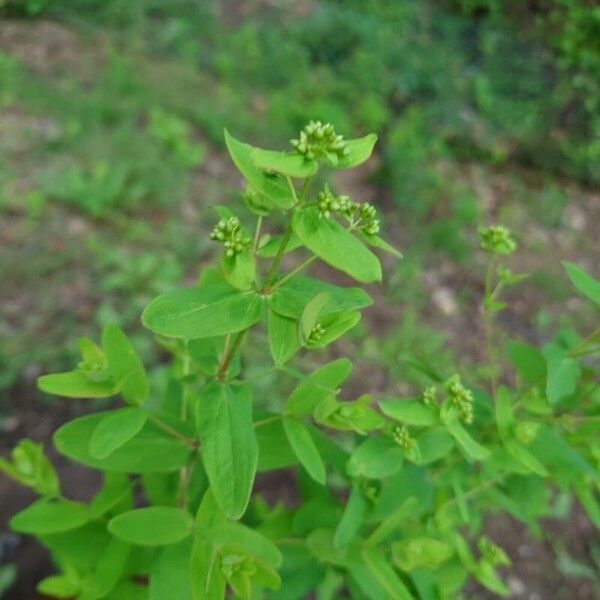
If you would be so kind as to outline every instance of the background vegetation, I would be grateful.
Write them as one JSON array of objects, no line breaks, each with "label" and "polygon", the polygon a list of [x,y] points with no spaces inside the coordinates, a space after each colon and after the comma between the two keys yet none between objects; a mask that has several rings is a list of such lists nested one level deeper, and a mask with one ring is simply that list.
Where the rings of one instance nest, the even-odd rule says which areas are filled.
[{"label": "background vegetation", "polygon": [[[134,337],[147,361],[158,360],[139,324],[140,309],[159,292],[196,277],[201,265],[216,251],[207,236],[215,221],[209,206],[237,195],[239,178],[222,151],[223,126],[258,145],[284,146],[311,117],[329,120],[349,138],[374,130],[381,134],[377,158],[357,177],[338,179],[339,188],[378,205],[386,217],[386,232],[406,254],[403,263],[389,263],[385,287],[371,291],[379,301],[351,341],[333,351],[355,357],[355,390],[403,393],[428,380],[418,366],[433,359],[442,373],[473,364],[483,353],[483,337],[474,318],[483,286],[475,236],[477,225],[502,221],[521,238],[514,269],[532,273],[501,317],[507,332],[537,344],[561,329],[584,329],[591,317],[573,295],[559,261],[570,258],[598,276],[600,209],[600,11],[591,0],[539,0],[531,3],[491,0],[388,2],[384,0],[321,0],[296,2],[157,0],[0,0],[0,426],[3,450],[25,435],[44,440],[65,416],[84,409],[41,396],[34,386],[38,374],[72,365],[76,348],[65,354],[65,342],[83,334],[94,335],[100,325],[116,320]],[[523,550],[523,565],[513,565],[514,577],[531,593],[579,593],[581,598],[593,598],[599,552],[585,518],[576,513]],[[27,499],[2,479],[0,516],[3,520]],[[24,564],[27,544],[2,533],[0,556]],[[524,541],[517,524],[498,526],[517,550]],[[73,471],[73,490],[82,494],[93,485]],[[24,569],[44,571],[44,562],[34,556]],[[570,506],[558,506],[553,517],[570,514]]]}]

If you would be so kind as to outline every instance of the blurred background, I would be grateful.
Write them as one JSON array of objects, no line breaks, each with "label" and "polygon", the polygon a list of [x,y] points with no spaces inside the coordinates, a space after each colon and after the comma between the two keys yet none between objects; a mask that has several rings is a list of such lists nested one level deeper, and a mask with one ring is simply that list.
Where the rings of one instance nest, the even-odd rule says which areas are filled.
[{"label": "blurred background", "polygon": [[[196,279],[200,267],[217,252],[207,237],[216,219],[210,204],[239,201],[240,178],[224,151],[223,128],[256,145],[284,148],[310,118],[328,120],[348,138],[375,131],[380,137],[375,156],[364,168],[337,176],[336,187],[354,197],[375,203],[383,215],[385,236],[404,252],[404,261],[385,259],[385,284],[369,290],[377,301],[357,330],[331,352],[354,357],[356,390],[404,394],[428,381],[418,366],[429,361],[443,374],[463,368],[476,382],[485,345],[478,319],[484,259],[477,249],[477,225],[501,223],[512,228],[521,244],[511,266],[532,276],[511,293],[510,308],[499,315],[506,333],[539,345],[561,328],[588,329],[593,317],[576,297],[559,263],[569,259],[600,276],[600,7],[587,0],[0,0],[0,454],[24,436],[49,443],[52,431],[66,419],[95,407],[46,397],[35,389],[37,375],[71,367],[75,360],[77,336],[97,337],[101,324],[117,321],[131,334],[148,364],[158,361],[155,345],[138,321],[142,307],[157,293]],[[515,559],[508,581],[515,599],[599,599],[600,545],[583,513],[558,505],[536,538],[527,537],[524,526],[505,517],[489,522],[490,531]],[[24,600],[35,597],[32,584],[49,569],[47,557],[34,543],[7,533],[7,518],[31,499],[29,493],[4,478],[0,479],[0,596]],[[96,485],[90,474],[55,457],[71,494],[84,497]],[[469,598],[488,597],[474,588]]]}]

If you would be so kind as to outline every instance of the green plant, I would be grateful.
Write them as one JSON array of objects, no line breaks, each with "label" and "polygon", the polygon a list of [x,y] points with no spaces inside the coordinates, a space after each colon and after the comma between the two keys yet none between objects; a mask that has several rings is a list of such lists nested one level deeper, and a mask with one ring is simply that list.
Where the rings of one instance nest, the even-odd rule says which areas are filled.
[{"label": "green plant", "polygon": [[[315,591],[318,598],[429,599],[456,597],[469,575],[497,594],[509,592],[497,571],[511,562],[504,551],[483,533],[485,515],[500,508],[537,529],[539,517],[551,514],[553,489],[572,489],[596,524],[600,525],[600,507],[594,495],[599,483],[598,388],[593,370],[577,358],[597,351],[597,333],[581,343],[572,332],[561,333],[540,352],[523,342],[511,341],[507,353],[519,376],[513,390],[499,383],[500,356],[490,351],[490,387],[470,388],[459,374],[439,373],[436,364],[423,368],[432,382],[416,397],[374,399],[370,394],[343,401],[338,394],[353,365],[339,357],[306,374],[288,365],[296,353],[322,350],[357,324],[372,298],[360,287],[342,287],[300,273],[318,259],[362,284],[381,281],[380,261],[369,247],[400,254],[380,237],[376,208],[339,194],[316,177],[320,168],[351,168],[369,159],[377,136],[346,140],[329,126],[315,121],[293,142],[294,152],[277,152],[253,147],[224,134],[231,158],[247,182],[242,202],[255,223],[253,230],[229,208],[216,206],[219,219],[210,237],[224,246],[218,267],[206,267],[195,287],[162,293],[143,310],[142,321],[172,360],[148,375],[128,338],[115,324],[104,327],[100,346],[86,337],[79,341],[82,360],[73,371],[42,376],[37,383],[45,393],[74,398],[122,397],[120,407],[77,418],[56,431],[53,442],[60,453],[103,473],[103,486],[88,504],[63,497],[58,478],[39,444],[24,439],[0,468],[42,497],[10,520],[16,532],[34,535],[51,551],[58,573],[43,580],[38,589],[50,597],[149,599],[298,598]],[[500,261],[516,247],[508,229],[496,227],[481,229],[482,248],[491,254],[483,306],[491,344],[503,286],[518,280]],[[254,479],[258,472],[295,468],[294,504],[267,503]],[[245,343],[259,324],[265,324],[273,366],[248,365],[240,359]],[[598,304],[600,284],[573,266],[567,266],[577,288]],[[265,220],[281,212],[287,220],[281,232],[262,234]],[[260,385],[275,373],[284,379],[274,387]],[[294,265],[286,262],[294,253],[304,253]]]}]

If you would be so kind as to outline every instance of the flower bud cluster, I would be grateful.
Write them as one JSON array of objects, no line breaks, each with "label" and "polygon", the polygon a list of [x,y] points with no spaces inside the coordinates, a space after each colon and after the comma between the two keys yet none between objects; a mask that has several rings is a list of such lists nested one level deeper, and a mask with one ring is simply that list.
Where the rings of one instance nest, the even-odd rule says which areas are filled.
[{"label": "flower bud cluster", "polygon": [[316,323],[312,328],[309,337],[309,341],[317,342],[320,341],[325,333],[325,328],[320,323]]},{"label": "flower bud cluster", "polygon": [[407,427],[404,425],[395,425],[392,431],[392,436],[394,440],[402,449],[407,450],[411,449],[415,445],[415,440],[410,434]]},{"label": "flower bud cluster", "polygon": [[347,142],[342,135],[336,134],[334,127],[329,123],[324,124],[320,121],[310,121],[300,133],[299,138],[291,140],[291,144],[297,151],[300,154],[311,160],[323,158],[330,154],[336,155],[339,159],[349,154],[349,150],[347,146]]},{"label": "flower bud cluster", "polygon": [[472,423],[473,419],[473,393],[464,387],[460,379],[459,375],[454,375],[446,382],[445,387],[448,397],[451,403],[458,411],[461,419],[468,424]]},{"label": "flower bud cluster", "polygon": [[237,217],[228,217],[220,220],[215,227],[210,236],[212,240],[220,241],[224,243],[225,253],[227,257],[232,257],[248,249],[252,242],[251,238],[242,232],[241,223]]},{"label": "flower bud cluster", "polygon": [[498,226],[483,227],[479,228],[478,233],[480,241],[480,245],[483,250],[492,254],[501,255],[508,255],[514,252],[517,248],[517,244],[512,235],[511,231],[507,227],[496,225]]},{"label": "flower bud cluster", "polygon": [[358,229],[368,235],[375,235],[379,233],[380,225],[376,210],[371,204],[352,201],[347,195],[336,196],[327,187],[318,193],[317,198],[317,206],[319,210],[319,214],[321,218],[328,218],[333,214],[337,214],[344,217],[350,222],[352,229]]},{"label": "flower bud cluster", "polygon": [[431,385],[426,388],[423,392],[422,397],[422,402],[426,405],[437,405],[437,389],[435,385]]}]

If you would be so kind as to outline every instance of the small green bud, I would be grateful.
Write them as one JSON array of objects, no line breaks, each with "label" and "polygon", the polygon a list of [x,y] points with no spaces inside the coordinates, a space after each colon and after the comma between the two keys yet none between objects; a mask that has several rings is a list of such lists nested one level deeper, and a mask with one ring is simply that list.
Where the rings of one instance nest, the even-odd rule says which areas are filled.
[{"label": "small green bud", "polygon": [[472,392],[464,387],[458,374],[454,374],[445,384],[445,389],[448,397],[451,403],[458,411],[461,419],[468,424],[472,423],[473,419],[473,409],[472,405],[473,401],[473,397]]},{"label": "small green bud", "polygon": [[342,135],[337,135],[333,126],[328,123],[324,124],[320,121],[310,121],[300,133],[298,139],[293,139],[289,142],[296,150],[300,154],[311,160],[316,159],[325,159],[329,153],[340,157],[347,155],[347,143]]},{"label": "small green bud", "polygon": [[404,450],[409,450],[413,447],[415,443],[415,439],[410,435],[408,428],[404,425],[395,425],[392,431],[392,436],[395,442]]},{"label": "small green bud", "polygon": [[510,230],[506,227],[497,225],[498,226],[490,226],[486,228],[480,227],[478,231],[480,242],[480,246],[483,250],[492,254],[501,255],[508,255],[514,252],[517,248],[517,243],[513,238]]},{"label": "small green bud", "polygon": [[437,389],[435,385],[431,385],[426,388],[423,393],[422,398],[422,402],[426,405],[433,405],[437,404]]},{"label": "small green bud", "polygon": [[320,323],[316,323],[311,330],[309,337],[309,341],[315,342],[320,341],[325,333],[325,329]]},{"label": "small green bud", "polygon": [[248,249],[252,242],[251,238],[242,231],[241,224],[237,217],[230,217],[225,219],[221,219],[214,228],[210,236],[212,240],[223,242],[225,255],[230,258]]}]

